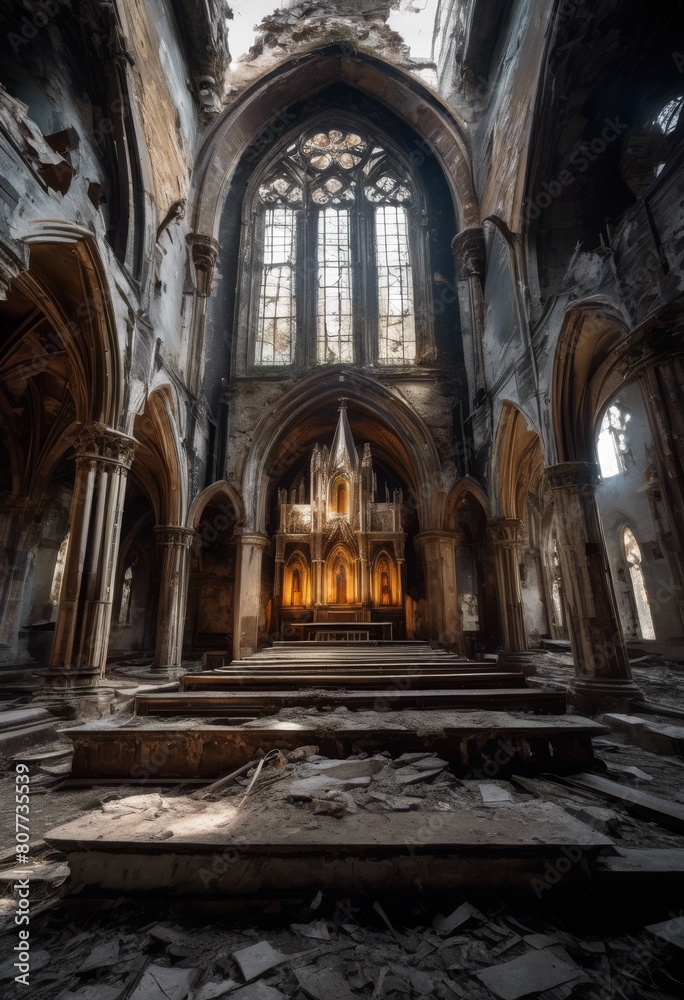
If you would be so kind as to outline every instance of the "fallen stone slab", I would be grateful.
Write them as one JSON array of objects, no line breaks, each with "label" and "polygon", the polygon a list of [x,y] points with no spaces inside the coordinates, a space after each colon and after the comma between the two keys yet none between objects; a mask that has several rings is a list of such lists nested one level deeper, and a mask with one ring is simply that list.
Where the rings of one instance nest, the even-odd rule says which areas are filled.
[{"label": "fallen stone slab", "polygon": [[500,805],[512,802],[512,795],[509,791],[492,782],[493,783],[480,783],[479,788],[482,799],[485,804],[492,805]]},{"label": "fallen stone slab", "polygon": [[630,812],[654,821],[666,828],[679,832],[684,831],[684,806],[641,791],[631,787],[627,788],[616,782],[599,775],[584,773],[565,779],[573,786],[596,792],[605,798],[620,802]]},{"label": "fallen stone slab", "polygon": [[545,950],[533,950],[524,955],[505,963],[475,972],[475,976],[490,990],[503,1000],[516,1000],[520,997],[543,992],[571,982],[588,981],[579,969],[568,964]]},{"label": "fallen stone slab", "polygon": [[318,969],[306,968],[295,972],[300,988],[313,1000],[357,1000],[356,996],[342,980],[338,971],[328,968]]},{"label": "fallen stone slab", "polygon": [[615,713],[609,713],[602,716],[602,721],[613,730],[627,734],[636,745],[655,753],[669,756],[684,755],[684,727],[666,724],[644,719],[640,716],[626,715]]},{"label": "fallen stone slab", "polygon": [[443,917],[440,913],[433,919],[432,926],[440,934],[448,935],[472,919],[484,922],[486,919],[483,914],[469,903],[465,902],[454,911],[447,917]]},{"label": "fallen stone slab", "polygon": [[91,970],[117,965],[119,957],[120,947],[118,939],[106,941],[96,946],[79,967],[77,971],[81,974]]},{"label": "fallen stone slab", "polygon": [[191,989],[201,974],[201,970],[172,967],[150,964],[146,968],[131,995],[129,1000],[186,1000]]},{"label": "fallen stone slab", "polygon": [[645,930],[651,935],[672,945],[681,951],[684,951],[684,916],[673,917],[666,921],[646,926]]},{"label": "fallen stone slab", "polygon": [[616,831],[620,824],[620,817],[612,810],[604,807],[580,804],[575,805],[570,801],[563,807],[578,820],[603,833],[610,834]]},{"label": "fallen stone slab", "polygon": [[231,956],[238,965],[245,979],[249,981],[262,975],[287,960],[287,956],[275,949],[266,941],[262,941],[235,952]]}]

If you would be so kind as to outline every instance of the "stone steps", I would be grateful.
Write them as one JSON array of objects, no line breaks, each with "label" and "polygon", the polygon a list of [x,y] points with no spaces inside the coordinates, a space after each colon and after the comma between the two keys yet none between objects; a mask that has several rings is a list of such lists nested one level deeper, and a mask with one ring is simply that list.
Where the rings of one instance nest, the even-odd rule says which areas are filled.
[{"label": "stone steps", "polygon": [[[324,713],[265,718],[241,726],[190,719],[168,720],[153,716],[136,719],[134,725],[91,723],[64,731],[74,745],[72,775],[76,778],[137,778],[153,785],[155,778],[219,778],[271,749],[292,750],[302,746],[317,746],[324,756],[343,759],[356,752],[388,752],[394,757],[406,752],[436,752],[460,776],[478,773],[481,778],[553,771],[565,774],[581,772],[594,761],[590,738],[606,733],[605,727],[591,720],[570,716],[517,715],[504,711],[470,711],[466,709],[426,713],[417,711]],[[217,698],[203,697],[216,713],[222,710]]]},{"label": "stone steps", "polygon": [[466,673],[399,673],[393,672],[365,674],[312,671],[308,673],[300,672],[285,675],[256,671],[251,673],[220,673],[185,675],[182,680],[182,691],[253,689],[275,688],[285,690],[304,688],[345,688],[357,691],[369,689],[381,689],[383,685],[403,689],[422,690],[436,688],[447,690],[462,688],[479,689],[502,688],[526,688],[526,681],[523,675],[509,672],[493,672],[480,674]]},{"label": "stone steps", "polygon": [[[193,802],[185,798],[167,798],[163,812],[154,807],[158,796],[141,796],[116,803],[113,808],[81,817],[45,834],[46,843],[67,856],[71,874],[70,886],[87,886],[96,893],[144,897],[161,892],[166,897],[235,898],[292,891],[406,892],[406,887],[418,883],[422,890],[495,889],[508,888],[534,894],[535,886],[546,888],[550,870],[555,884],[590,885],[590,866],[599,853],[612,849],[612,842],[551,803],[531,802],[500,809],[483,807],[470,810],[347,815],[341,820],[322,815],[312,829],[305,826],[298,809],[277,810],[265,821],[262,814],[238,813],[230,802]],[[145,798],[151,798],[144,822],[140,821]],[[570,863],[579,856],[582,865]]]},{"label": "stone steps", "polygon": [[337,708],[378,710],[467,708],[502,711],[515,710],[548,714],[562,714],[566,708],[566,693],[523,688],[462,689],[435,688],[405,691],[389,685],[380,688],[365,690],[336,690],[296,689],[246,690],[225,692],[213,690],[139,695],[134,702],[137,715],[168,715],[187,716],[213,714],[236,709],[257,716],[275,713],[285,708],[301,707],[331,709]]}]

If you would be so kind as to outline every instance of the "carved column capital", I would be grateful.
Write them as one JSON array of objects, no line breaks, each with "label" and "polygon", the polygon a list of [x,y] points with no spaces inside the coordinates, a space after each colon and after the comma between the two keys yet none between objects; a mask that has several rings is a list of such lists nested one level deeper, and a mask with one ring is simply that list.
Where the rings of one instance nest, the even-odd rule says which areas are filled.
[{"label": "carved column capital", "polygon": [[175,525],[156,525],[154,529],[155,538],[157,546],[162,547],[174,547],[185,548],[190,547],[195,536],[195,533],[193,529]]},{"label": "carved column capital", "polygon": [[451,247],[454,258],[457,280],[466,279],[472,276],[484,277],[486,254],[483,230],[480,226],[463,230],[452,239]]},{"label": "carved column capital", "polygon": [[585,462],[567,462],[545,468],[544,474],[546,482],[551,490],[581,490],[593,489],[600,481],[600,471],[597,464]]},{"label": "carved column capital", "polygon": [[97,461],[107,465],[116,465],[127,469],[131,466],[138,443],[132,438],[107,426],[101,422],[93,422],[89,424],[79,424],[66,438],[75,450],[77,455],[77,463]]},{"label": "carved column capital", "polygon": [[490,519],[487,526],[488,537],[492,544],[499,547],[506,548],[516,548],[524,539],[524,526],[522,521],[516,518],[510,518],[501,517]]},{"label": "carved column capital", "polygon": [[236,538],[242,546],[250,545],[265,548],[271,544],[271,540],[267,535],[257,532],[252,532],[242,529],[236,529],[235,534]]},{"label": "carved column capital", "polygon": [[190,248],[192,261],[195,269],[195,282],[198,294],[202,296],[208,296],[211,292],[214,271],[220,247],[218,242],[214,237],[203,234],[191,233],[185,238]]}]

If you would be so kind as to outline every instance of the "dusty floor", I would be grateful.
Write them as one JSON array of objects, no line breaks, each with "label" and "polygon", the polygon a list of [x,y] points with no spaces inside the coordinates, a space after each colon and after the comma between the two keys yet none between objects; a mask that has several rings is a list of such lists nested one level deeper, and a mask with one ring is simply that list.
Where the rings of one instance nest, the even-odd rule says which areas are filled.
[{"label": "dusty floor", "polygon": [[[470,894],[467,898],[424,892],[418,884],[381,905],[369,898],[339,899],[324,893],[263,899],[248,906],[223,902],[218,906],[151,900],[143,906],[122,899],[58,901],[69,873],[63,858],[40,844],[47,831],[87,812],[100,813],[130,796],[153,795],[163,799],[186,799],[194,788],[103,785],[83,789],[55,788],[68,771],[67,741],[63,737],[43,746],[38,756],[53,752],[45,761],[32,760],[31,842],[40,877],[33,887],[31,992],[12,984],[12,965],[0,965],[2,995],[52,1000],[206,1000],[226,994],[240,1000],[349,1000],[353,998],[420,997],[511,1000],[523,995],[515,990],[516,975],[542,984],[530,994],[548,1000],[605,1000],[663,1000],[684,995],[684,952],[645,930],[645,922],[672,921],[682,911],[650,900],[630,901],[623,913],[603,910],[608,900],[583,901],[550,891],[541,901]],[[314,756],[271,771],[243,805],[256,821],[272,814],[273,805],[307,815],[310,824],[343,822],[347,814],[398,811],[410,816],[428,808],[450,814],[473,808],[487,815],[484,799],[496,788],[504,800],[523,805],[540,797],[565,809],[593,811],[597,829],[618,847],[684,848],[684,836],[629,814],[624,807],[541,781],[536,792],[507,781],[460,781],[430,756],[406,762],[416,780],[397,784],[401,771],[381,756],[358,755],[349,763],[351,785],[325,790],[305,786],[327,763]],[[684,760],[635,747],[624,733],[611,733],[595,740],[596,757],[606,765],[608,776],[632,788],[684,804]],[[684,706],[684,666],[653,661],[634,665],[634,676],[647,697],[675,707]],[[0,950],[9,956],[15,938],[12,855],[8,853],[0,865]],[[537,679],[564,687],[572,677],[569,655],[554,652],[537,656]],[[250,985],[234,953],[264,941],[278,952]],[[26,750],[1,762],[0,799],[10,801],[16,759],[32,756]],[[248,774],[204,801],[236,804],[250,786]],[[5,809],[0,814],[0,842],[4,853],[13,841],[14,817]],[[126,716],[128,707],[122,699],[118,709]]]}]

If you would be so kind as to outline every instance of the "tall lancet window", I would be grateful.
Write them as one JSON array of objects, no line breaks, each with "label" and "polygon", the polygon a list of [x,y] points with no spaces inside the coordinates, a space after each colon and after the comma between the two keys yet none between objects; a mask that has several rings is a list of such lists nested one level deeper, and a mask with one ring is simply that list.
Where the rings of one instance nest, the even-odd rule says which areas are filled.
[{"label": "tall lancet window", "polygon": [[417,361],[419,338],[429,336],[428,312],[417,299],[417,266],[427,273],[426,228],[415,183],[400,156],[350,122],[324,121],[289,143],[252,188],[258,211],[251,213],[243,257],[253,278],[242,282],[241,322],[248,331],[248,367],[281,367],[293,364],[367,364],[383,366],[407,366]]}]

